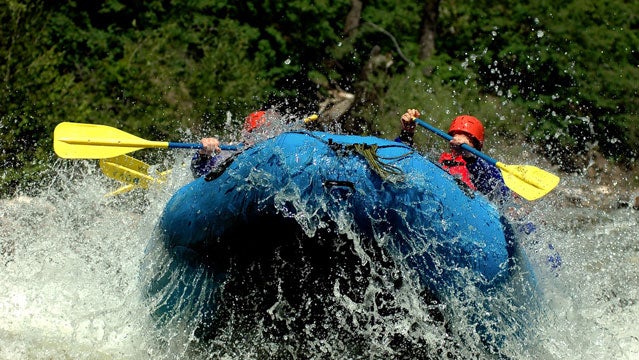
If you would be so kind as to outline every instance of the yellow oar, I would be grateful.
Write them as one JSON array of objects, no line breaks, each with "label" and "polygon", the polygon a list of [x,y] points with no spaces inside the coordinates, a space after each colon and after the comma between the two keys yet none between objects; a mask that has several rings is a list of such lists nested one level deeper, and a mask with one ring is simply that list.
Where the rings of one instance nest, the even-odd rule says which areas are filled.
[{"label": "yellow oar", "polygon": [[105,196],[112,196],[128,192],[136,188],[141,188],[146,189],[155,184],[161,184],[165,182],[167,177],[171,170],[167,170],[159,173],[157,177],[153,177],[149,175],[150,165],[127,155],[122,155],[114,158],[104,159],[100,159],[99,163],[101,169],[105,175],[111,178],[127,184],[110,193]]},{"label": "yellow oar", "polygon": [[109,197],[114,196],[121,194],[126,193],[135,189],[135,185],[130,184],[121,187],[109,193],[105,194],[105,197]]},{"label": "yellow oar", "polygon": [[114,158],[102,159],[99,161],[100,167],[104,174],[111,178],[136,187],[146,189],[153,185],[161,184],[165,182],[170,170],[167,170],[158,174],[158,177],[154,177],[149,174],[150,165],[127,155],[122,155]]},{"label": "yellow oar", "polygon": [[[462,148],[485,160],[500,169],[506,186],[516,193],[528,200],[532,201],[544,196],[557,186],[560,180],[558,176],[531,165],[509,165],[499,162],[469,145],[463,144]],[[430,125],[419,119],[414,119],[417,124],[425,128],[450,141],[452,136]]]},{"label": "yellow oar", "polygon": [[313,114],[303,119],[304,124],[312,123],[313,122],[318,119],[319,115],[315,114]]},{"label": "yellow oar", "polygon": [[[97,159],[112,158],[145,148],[184,148],[197,149],[202,148],[202,143],[183,143],[152,141],[146,140],[130,134],[118,129],[103,125],[90,124],[66,122],[62,122],[55,127],[54,134],[54,150],[57,155],[62,158],[77,159]],[[238,150],[238,146],[228,145],[220,145],[221,150]]]}]

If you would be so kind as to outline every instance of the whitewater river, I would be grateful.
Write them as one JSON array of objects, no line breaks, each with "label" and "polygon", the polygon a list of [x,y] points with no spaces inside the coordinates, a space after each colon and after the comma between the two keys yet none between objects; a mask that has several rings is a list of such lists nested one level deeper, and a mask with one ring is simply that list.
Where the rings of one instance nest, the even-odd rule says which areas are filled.
[{"label": "whitewater river", "polygon": [[[52,183],[37,184],[43,193],[34,197],[20,196],[0,202],[0,359],[128,359],[257,358],[266,351],[252,352],[249,339],[245,344],[213,343],[210,351],[184,329],[174,329],[170,342],[159,337],[142,299],[139,271],[147,243],[155,222],[172,193],[190,179],[188,168],[178,161],[167,183],[162,187],[111,197],[104,196],[119,186],[101,173],[95,161],[59,161],[56,180]],[[520,350],[515,345],[508,351],[511,358],[586,359],[638,359],[639,352],[639,212],[630,208],[607,210],[571,205],[562,194],[580,182],[578,178],[564,178],[556,191],[532,204],[531,219],[539,225],[536,233],[522,245],[539,271],[537,276],[544,295],[544,316],[537,326],[538,350]],[[371,340],[362,358],[384,358],[388,353],[383,332],[401,326],[395,323],[378,324],[379,318],[371,316],[371,323],[360,323],[362,328],[367,328]],[[290,354],[281,358],[343,358],[344,351],[327,339],[317,354]],[[560,254],[563,262],[557,272],[546,263],[549,242]],[[442,334],[435,330],[416,335],[431,343],[436,343]],[[452,345],[448,353],[464,354]]]}]

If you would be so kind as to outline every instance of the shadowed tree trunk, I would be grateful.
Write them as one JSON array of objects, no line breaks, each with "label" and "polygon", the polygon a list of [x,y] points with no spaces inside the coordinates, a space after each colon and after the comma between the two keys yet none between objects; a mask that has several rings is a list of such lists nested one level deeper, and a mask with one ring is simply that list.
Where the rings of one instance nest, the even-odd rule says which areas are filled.
[{"label": "shadowed tree trunk", "polygon": [[360,23],[363,6],[363,0],[351,0],[351,8],[349,12],[346,17],[345,22],[343,33],[349,38],[355,30],[359,27]]},{"label": "shadowed tree trunk", "polygon": [[436,26],[438,15],[440,0],[427,0],[425,3],[422,18],[421,34],[419,44],[420,46],[419,59],[424,60],[429,58],[435,53],[435,46]]}]

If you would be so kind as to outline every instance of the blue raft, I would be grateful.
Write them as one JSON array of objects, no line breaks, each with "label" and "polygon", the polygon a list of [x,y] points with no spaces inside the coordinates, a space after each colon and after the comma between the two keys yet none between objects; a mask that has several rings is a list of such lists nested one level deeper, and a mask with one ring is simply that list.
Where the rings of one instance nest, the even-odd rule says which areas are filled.
[{"label": "blue raft", "polygon": [[[471,283],[479,290],[491,291],[510,279],[516,266],[513,260],[516,249],[512,228],[488,200],[451,176],[435,163],[403,144],[379,138],[318,132],[287,132],[249,147],[231,158],[217,170],[182,187],[167,203],[147,252],[148,295],[153,301],[153,312],[163,324],[179,315],[214,322],[221,303],[229,304],[222,296],[229,288],[230,276],[237,276],[257,266],[248,265],[269,251],[289,245],[289,253],[279,252],[274,261],[292,264],[290,274],[296,276],[297,265],[314,261],[312,257],[326,254],[319,244],[350,243],[350,252],[357,253],[361,248],[374,249],[375,255],[366,258],[369,262],[381,259],[409,272],[430,296],[440,301],[460,293]],[[316,268],[328,272],[339,258],[328,254]],[[246,282],[235,286],[235,291],[241,291]],[[300,251],[304,246],[310,246],[310,250]],[[292,261],[293,253],[300,257]],[[276,276],[286,276],[285,270]]]}]

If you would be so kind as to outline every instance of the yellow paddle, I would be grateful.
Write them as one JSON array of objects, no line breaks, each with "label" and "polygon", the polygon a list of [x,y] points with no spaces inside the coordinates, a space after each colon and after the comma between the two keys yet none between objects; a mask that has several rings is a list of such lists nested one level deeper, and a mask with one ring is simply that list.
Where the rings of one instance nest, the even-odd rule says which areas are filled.
[{"label": "yellow paddle", "polygon": [[111,192],[104,195],[105,197],[109,197],[114,196],[121,194],[126,193],[135,189],[136,186],[132,184],[127,184],[129,185],[125,185]]},{"label": "yellow paddle", "polygon": [[[544,196],[557,186],[560,180],[560,177],[531,165],[507,165],[496,160],[468,145],[464,144],[462,148],[494,165],[501,170],[501,174],[507,187],[524,198],[531,201]],[[453,137],[419,119],[414,119],[417,124],[425,128],[450,141]]]},{"label": "yellow paddle", "polygon": [[149,175],[150,165],[127,155],[122,155],[114,158],[102,159],[99,160],[100,167],[104,174],[113,179],[123,182],[127,185],[109,194],[114,195],[132,190],[137,187],[147,189],[151,186],[164,183],[171,170],[167,170],[160,173],[155,177]]},{"label": "yellow paddle", "polygon": [[[56,125],[54,132],[54,150],[57,155],[62,158],[75,159],[99,159],[112,158],[145,148],[183,148],[198,149],[202,148],[202,143],[183,143],[152,141],[146,140],[130,134],[118,129],[104,125],[64,122]],[[229,145],[220,145],[221,150],[238,150],[239,146]]]}]

